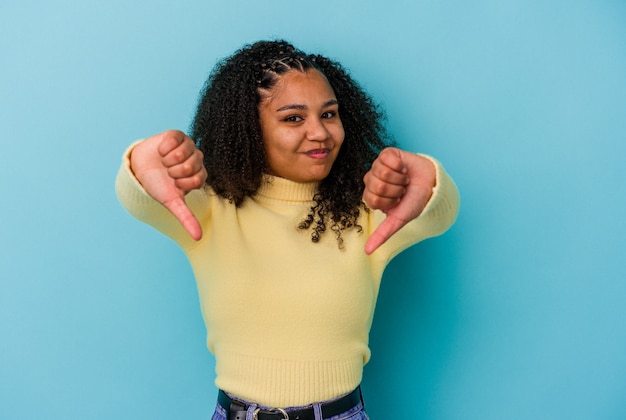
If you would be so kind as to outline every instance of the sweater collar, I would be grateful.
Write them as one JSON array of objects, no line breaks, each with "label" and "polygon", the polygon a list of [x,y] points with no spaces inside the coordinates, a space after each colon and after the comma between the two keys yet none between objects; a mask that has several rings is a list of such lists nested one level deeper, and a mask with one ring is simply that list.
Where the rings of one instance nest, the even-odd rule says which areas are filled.
[{"label": "sweater collar", "polygon": [[308,202],[312,201],[314,194],[317,192],[318,182],[299,183],[280,177],[264,174],[261,184],[256,194],[256,197],[282,200],[286,201],[303,202]]}]

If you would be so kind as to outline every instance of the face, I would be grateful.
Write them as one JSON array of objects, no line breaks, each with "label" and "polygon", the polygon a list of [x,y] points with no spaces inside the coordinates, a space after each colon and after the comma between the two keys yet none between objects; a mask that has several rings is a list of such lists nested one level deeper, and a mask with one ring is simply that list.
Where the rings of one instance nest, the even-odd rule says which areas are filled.
[{"label": "face", "polygon": [[320,181],[328,175],[336,159],[344,138],[344,130],[339,115],[339,106],[334,92],[326,78],[317,69],[304,72],[293,70],[282,75],[275,86],[268,92],[262,92],[263,99],[259,106],[259,110],[263,141],[271,174],[298,182]]}]

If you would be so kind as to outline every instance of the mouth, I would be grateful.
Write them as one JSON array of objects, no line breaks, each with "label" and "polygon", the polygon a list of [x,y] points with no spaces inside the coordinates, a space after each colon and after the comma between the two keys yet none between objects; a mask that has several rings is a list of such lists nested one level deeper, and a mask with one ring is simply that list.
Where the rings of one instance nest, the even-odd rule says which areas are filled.
[{"label": "mouth", "polygon": [[330,153],[330,150],[325,148],[319,148],[321,149],[316,149],[310,150],[304,153],[308,156],[315,159],[324,159],[328,157]]}]

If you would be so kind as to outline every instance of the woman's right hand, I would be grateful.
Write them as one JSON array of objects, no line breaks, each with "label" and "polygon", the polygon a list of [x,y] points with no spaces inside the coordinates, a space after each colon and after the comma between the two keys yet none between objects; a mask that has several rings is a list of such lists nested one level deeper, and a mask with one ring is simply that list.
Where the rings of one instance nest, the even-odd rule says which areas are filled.
[{"label": "woman's right hand", "polygon": [[203,163],[203,153],[196,148],[194,141],[180,131],[170,130],[153,136],[146,139],[133,148],[130,158],[131,168],[135,176],[147,193],[164,206],[176,217],[194,240],[199,240],[202,236],[202,230],[199,223],[184,201],[184,196],[191,190],[202,188],[207,178],[207,173]]}]

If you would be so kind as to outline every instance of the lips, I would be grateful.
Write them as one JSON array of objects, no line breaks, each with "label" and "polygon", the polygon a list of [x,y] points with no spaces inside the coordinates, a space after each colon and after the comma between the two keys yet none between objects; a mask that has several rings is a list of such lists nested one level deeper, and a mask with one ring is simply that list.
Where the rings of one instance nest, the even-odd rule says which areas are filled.
[{"label": "lips", "polygon": [[316,159],[324,159],[328,157],[330,153],[330,149],[321,148],[319,149],[314,149],[306,152],[305,154],[310,157]]}]

